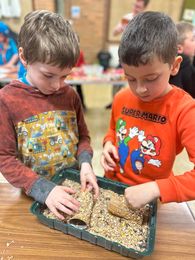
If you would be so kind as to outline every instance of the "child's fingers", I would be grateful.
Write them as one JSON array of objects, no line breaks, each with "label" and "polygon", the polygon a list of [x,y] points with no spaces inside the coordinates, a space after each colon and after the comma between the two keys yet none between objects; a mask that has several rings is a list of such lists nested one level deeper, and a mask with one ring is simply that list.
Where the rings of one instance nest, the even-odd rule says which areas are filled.
[{"label": "child's fingers", "polygon": [[97,199],[99,195],[99,187],[96,181],[95,181],[91,184],[93,185],[94,195],[94,199]]},{"label": "child's fingers", "polygon": [[93,185],[89,183],[86,185],[86,190],[90,192],[91,190],[92,192],[93,186]]},{"label": "child's fingers", "polygon": [[86,190],[86,179],[81,178],[80,180],[81,184],[81,190],[84,191]]},{"label": "child's fingers", "polygon": [[71,209],[75,209],[74,210],[76,209],[77,211],[80,205],[79,201],[72,197],[71,197],[69,198],[68,199],[68,203],[71,203]]},{"label": "child's fingers", "polygon": [[112,152],[114,158],[117,162],[119,159],[119,158],[117,150],[115,147],[113,147]]},{"label": "child's fingers", "polygon": [[65,192],[72,194],[76,193],[76,191],[71,188],[64,186],[61,187],[63,188]]},{"label": "child's fingers", "polygon": [[80,203],[76,200],[73,198],[69,199],[71,200],[67,200],[67,199],[59,203],[58,204],[58,209],[59,209],[66,213],[66,214],[71,215],[79,210]]},{"label": "child's fingers", "polygon": [[91,191],[93,190],[94,192],[94,199],[96,200],[98,198],[99,194],[99,187],[97,183],[92,183],[94,184],[88,183],[86,187],[86,190],[90,192]]},{"label": "child's fingers", "polygon": [[105,171],[110,171],[108,170],[113,171],[115,167],[115,166],[110,165],[106,160],[104,156],[102,156],[100,161],[102,166],[103,167]]},{"label": "child's fingers", "polygon": [[107,164],[105,168],[106,171],[114,171],[115,169],[116,168]]},{"label": "child's fingers", "polygon": [[86,179],[84,180],[81,179],[81,190],[84,191],[84,190],[91,191],[93,188],[94,192],[94,198],[97,198],[99,194],[99,186],[98,186],[96,178],[91,178],[87,180]]},{"label": "child's fingers", "polygon": [[105,162],[108,166],[112,167],[116,167],[116,165],[115,161],[112,156],[112,154],[107,153],[103,152],[102,155],[104,158],[104,164]]},{"label": "child's fingers", "polygon": [[99,194],[99,188],[97,184],[96,184],[94,188],[94,199],[96,200],[98,198]]},{"label": "child's fingers", "polygon": [[50,206],[52,207],[49,207],[50,211],[58,218],[62,220],[64,220],[64,216],[58,212],[58,211],[54,206]]},{"label": "child's fingers", "polygon": [[[80,204],[80,203],[67,192],[67,189],[69,192],[69,187],[68,190],[66,186],[66,191],[59,200],[59,204],[60,203],[66,206],[67,206],[71,209],[76,210],[79,208]],[[75,194],[75,191],[74,192]]]}]

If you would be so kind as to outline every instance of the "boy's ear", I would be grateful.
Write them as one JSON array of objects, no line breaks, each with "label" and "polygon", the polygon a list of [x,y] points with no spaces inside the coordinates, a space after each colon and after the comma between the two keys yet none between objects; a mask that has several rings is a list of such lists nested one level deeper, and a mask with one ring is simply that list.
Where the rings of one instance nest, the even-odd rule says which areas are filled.
[{"label": "boy's ear", "polygon": [[178,43],[177,50],[178,48],[178,53],[181,54],[183,53],[183,48],[184,50],[183,45],[179,44]]},{"label": "boy's ear", "polygon": [[23,48],[21,47],[19,47],[18,51],[20,60],[24,67],[26,67],[27,63],[23,53]]},{"label": "boy's ear", "polygon": [[174,76],[178,73],[180,66],[181,63],[183,59],[181,56],[177,56],[174,61],[172,65],[171,66],[171,75]]}]

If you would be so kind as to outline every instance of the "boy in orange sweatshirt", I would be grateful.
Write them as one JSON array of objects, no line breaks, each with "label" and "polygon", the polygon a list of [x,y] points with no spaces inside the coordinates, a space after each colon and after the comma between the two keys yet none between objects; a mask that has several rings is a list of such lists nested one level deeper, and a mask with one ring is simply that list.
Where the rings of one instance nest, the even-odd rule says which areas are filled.
[{"label": "boy in orange sweatshirt", "polygon": [[185,147],[188,153],[191,162],[195,163],[195,100],[188,94],[181,89],[169,84],[169,77],[177,73],[182,60],[181,56],[177,56],[177,29],[170,17],[165,14],[158,12],[145,12],[139,14],[130,21],[123,34],[119,48],[119,59],[129,84],[129,88],[124,90],[116,95],[113,104],[110,125],[109,129],[104,139],[104,147],[101,162],[105,172],[105,177],[117,180],[130,185],[125,191],[125,196],[128,202],[135,208],[141,207],[153,200],[159,198],[163,202],[181,202],[195,199],[195,171],[194,169],[179,176],[174,176],[172,169],[175,158]]}]

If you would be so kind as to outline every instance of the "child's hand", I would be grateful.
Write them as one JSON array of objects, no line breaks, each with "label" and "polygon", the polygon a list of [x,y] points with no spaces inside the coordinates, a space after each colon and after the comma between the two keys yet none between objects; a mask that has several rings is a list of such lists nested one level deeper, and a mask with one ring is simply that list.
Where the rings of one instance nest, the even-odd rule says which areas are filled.
[{"label": "child's hand", "polygon": [[150,182],[142,184],[141,184],[129,187],[125,189],[125,197],[128,203],[134,208],[140,208],[144,206],[151,201],[160,197],[160,192],[158,186],[156,182]]},{"label": "child's hand", "polygon": [[119,159],[116,147],[109,141],[105,143],[102,154],[101,159],[101,163],[105,171],[114,171],[115,167],[116,167],[116,163]]},{"label": "child's hand", "polygon": [[62,186],[55,186],[51,192],[49,194],[45,202],[45,203],[52,213],[57,217],[62,220],[64,219],[64,215],[60,214],[59,210],[69,215],[71,215],[78,211],[80,204],[77,200],[72,197],[71,194],[73,194],[76,192],[74,190],[68,187]]},{"label": "child's hand", "polygon": [[99,195],[99,188],[98,186],[96,177],[90,164],[86,162],[81,164],[80,177],[81,184],[81,188],[84,192],[87,188],[88,191],[94,190],[94,199],[98,199],[97,198]]}]

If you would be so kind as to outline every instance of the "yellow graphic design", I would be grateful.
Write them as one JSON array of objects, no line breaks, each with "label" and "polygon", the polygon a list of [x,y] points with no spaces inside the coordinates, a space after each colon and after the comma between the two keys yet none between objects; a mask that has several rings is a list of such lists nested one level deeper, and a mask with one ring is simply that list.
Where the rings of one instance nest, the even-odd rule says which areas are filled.
[{"label": "yellow graphic design", "polygon": [[27,166],[31,168],[39,174],[49,178],[55,174],[58,171],[67,167],[74,165],[76,161],[76,155],[78,140],[78,132],[76,116],[75,112],[71,111],[51,111],[35,115],[18,123],[16,130],[18,138],[18,143],[19,159]]}]

